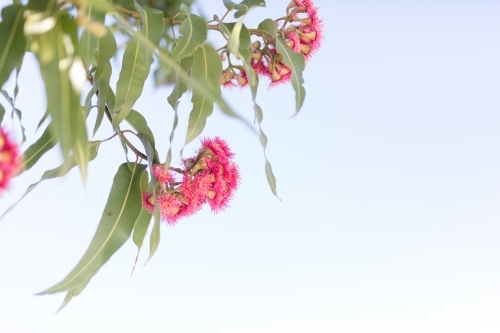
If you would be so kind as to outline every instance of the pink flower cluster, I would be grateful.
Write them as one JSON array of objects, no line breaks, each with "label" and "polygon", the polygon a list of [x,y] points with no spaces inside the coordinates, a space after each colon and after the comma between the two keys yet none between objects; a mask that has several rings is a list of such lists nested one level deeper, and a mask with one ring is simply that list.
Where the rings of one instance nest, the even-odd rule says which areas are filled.
[{"label": "pink flower cluster", "polygon": [[[213,211],[218,212],[222,211],[227,207],[237,188],[240,180],[238,167],[233,160],[234,156],[226,142],[218,137],[211,139],[205,139],[201,140],[202,146],[194,157],[183,160],[184,169],[171,168],[165,171],[164,165],[153,165],[152,172],[158,181],[156,192],[156,197],[162,219],[170,224],[174,224],[181,218],[195,214],[207,202]],[[143,192],[143,206],[149,213],[154,213],[154,200],[151,192]]]},{"label": "pink flower cluster", "polygon": [[10,180],[15,174],[18,171],[20,164],[19,148],[11,139],[6,131],[2,128],[0,128],[0,191],[4,190],[8,187]]},{"label": "pink flower cluster", "polygon": [[307,60],[319,49],[323,37],[322,32],[322,22],[318,15],[317,8],[313,3],[312,0],[292,0],[287,10],[287,14],[292,18],[292,24],[287,29],[287,43],[293,51],[303,53]]},{"label": "pink flower cluster", "polygon": [[[286,10],[287,16],[278,20],[278,22],[285,21],[281,24],[277,23],[277,35],[283,37],[290,49],[303,55],[307,61],[320,47],[322,39],[322,22],[318,15],[318,11],[312,0],[292,0]],[[263,43],[256,41],[251,45],[252,57],[250,64],[258,75],[269,78],[271,82],[270,87],[290,81],[292,76],[292,71],[287,65],[283,63],[283,56],[277,52],[274,38],[267,36],[263,36]],[[239,66],[234,66],[230,64],[223,72],[221,79],[221,84],[225,87],[233,87],[235,86],[244,87],[248,85],[248,79],[244,70]],[[225,52],[220,55],[223,61],[227,58]]]}]

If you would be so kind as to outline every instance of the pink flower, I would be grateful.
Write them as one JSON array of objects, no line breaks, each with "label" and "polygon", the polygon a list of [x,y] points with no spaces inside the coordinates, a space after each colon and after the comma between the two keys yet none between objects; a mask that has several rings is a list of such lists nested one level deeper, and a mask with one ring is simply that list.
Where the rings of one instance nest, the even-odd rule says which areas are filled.
[{"label": "pink flower", "polygon": [[292,10],[294,23],[298,23],[296,31],[300,40],[300,52],[305,55],[306,59],[310,59],[313,54],[320,48],[323,37],[322,30],[322,21],[319,17],[317,8],[311,0],[294,0],[297,7],[288,7]]},{"label": "pink flower", "polygon": [[171,171],[169,170],[165,170],[164,164],[154,164],[152,167],[152,172],[153,174],[157,179],[160,184],[164,186],[168,186],[170,183],[174,182],[174,177]]},{"label": "pink flower", "polygon": [[0,128],[0,190],[3,190],[7,189],[11,178],[15,175],[19,168],[21,163],[21,159],[19,155],[19,147],[11,139],[8,133],[2,128]]}]

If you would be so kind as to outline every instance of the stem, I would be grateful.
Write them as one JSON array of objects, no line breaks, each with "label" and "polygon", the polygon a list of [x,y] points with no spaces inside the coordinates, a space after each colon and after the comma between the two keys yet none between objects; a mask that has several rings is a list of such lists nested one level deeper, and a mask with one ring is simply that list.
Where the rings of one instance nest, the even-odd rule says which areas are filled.
[{"label": "stem", "polygon": [[[141,16],[139,12],[134,11],[130,10],[117,6],[112,6],[114,11],[119,13],[125,15],[138,19],[141,19]],[[168,24],[175,25],[179,25],[183,22],[181,20],[177,20],[173,19],[177,16],[174,16],[174,18],[164,18],[163,21]]]}]

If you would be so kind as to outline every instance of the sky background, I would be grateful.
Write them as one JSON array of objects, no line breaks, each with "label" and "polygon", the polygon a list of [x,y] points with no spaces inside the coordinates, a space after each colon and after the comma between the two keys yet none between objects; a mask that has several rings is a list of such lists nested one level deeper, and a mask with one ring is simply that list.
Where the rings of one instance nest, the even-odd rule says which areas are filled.
[{"label": "sky background", "polygon": [[[0,224],[0,332],[8,332],[310,332],[500,332],[500,151],[500,1],[336,1],[316,0],[326,35],[321,49],[308,64],[304,74],[307,97],[302,111],[294,118],[294,94],[290,84],[268,90],[264,82],[257,98],[265,113],[263,127],[269,138],[268,156],[273,166],[282,203],[272,195],[265,178],[262,151],[257,137],[240,124],[216,111],[209,121],[204,135],[225,137],[237,155],[243,181],[229,210],[216,216],[207,210],[172,227],[163,225],[160,248],[146,267],[147,247],[142,252],[134,275],[130,277],[137,250],[131,240],[120,249],[92,280],[84,292],[54,316],[65,295],[33,296],[63,279],[83,255],[96,229],[117,167],[125,160],[118,140],[102,143],[98,158],[90,164],[88,182],[84,189],[76,168],[65,178],[47,181],[28,195]],[[45,109],[45,94],[34,57],[28,53],[22,67],[17,107],[23,111],[28,135],[26,147],[35,140],[34,130]],[[155,89],[150,81],[135,108],[145,114],[157,140],[160,156],[166,156],[173,114],[166,100],[170,88]],[[11,191],[1,194],[0,212],[18,199],[29,184],[36,182],[45,170],[59,165],[60,155],[55,149],[36,167],[12,182]],[[273,0],[266,9],[257,9],[248,16],[248,25],[283,15],[289,0]],[[249,91],[236,89],[226,94],[229,103],[248,119],[253,120]],[[190,104],[188,95],[181,102],[181,119],[174,146],[176,153],[182,148]],[[223,15],[222,1],[201,1],[205,13]],[[103,139],[111,135],[111,128],[107,123],[95,137]],[[188,146],[186,155],[198,148],[196,142]],[[9,92],[13,91],[13,79],[6,85]]]}]

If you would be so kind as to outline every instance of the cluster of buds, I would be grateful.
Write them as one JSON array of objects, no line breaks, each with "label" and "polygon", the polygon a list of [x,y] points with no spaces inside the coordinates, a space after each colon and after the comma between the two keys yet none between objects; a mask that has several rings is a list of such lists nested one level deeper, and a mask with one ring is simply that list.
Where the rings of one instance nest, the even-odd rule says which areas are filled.
[{"label": "cluster of buds", "polygon": [[3,128],[0,128],[0,191],[5,190],[8,186],[11,178],[15,175],[19,168],[20,164],[19,148],[10,138],[8,134]]},{"label": "cluster of buds", "polygon": [[[302,53],[307,61],[319,47],[322,39],[322,23],[318,16],[317,9],[311,0],[292,0],[287,9],[287,16],[283,18],[284,22],[278,30],[278,35],[283,36],[287,44],[293,52]],[[283,56],[277,52],[272,39],[264,37],[264,46],[258,41],[251,44],[252,58],[251,64],[257,74],[270,78],[271,86],[290,81],[292,75],[291,70],[287,65],[283,63]]]},{"label": "cluster of buds", "polygon": [[[234,155],[229,148],[226,142],[218,137],[211,139],[203,139],[201,147],[194,157],[183,160],[184,169],[172,168],[165,170],[164,165],[158,164],[152,166],[152,173],[158,181],[158,185],[155,191],[156,199],[160,212],[161,218],[169,224],[175,224],[180,218],[192,215],[199,211],[206,202],[214,212],[219,212],[227,208],[240,181],[238,166],[233,162]],[[143,195],[143,208],[150,212],[154,213],[154,198],[152,193],[145,191]]]},{"label": "cluster of buds", "polygon": [[221,84],[226,88],[238,87],[242,88],[248,86],[248,78],[244,69],[240,66],[229,66],[222,72],[221,79]]}]

